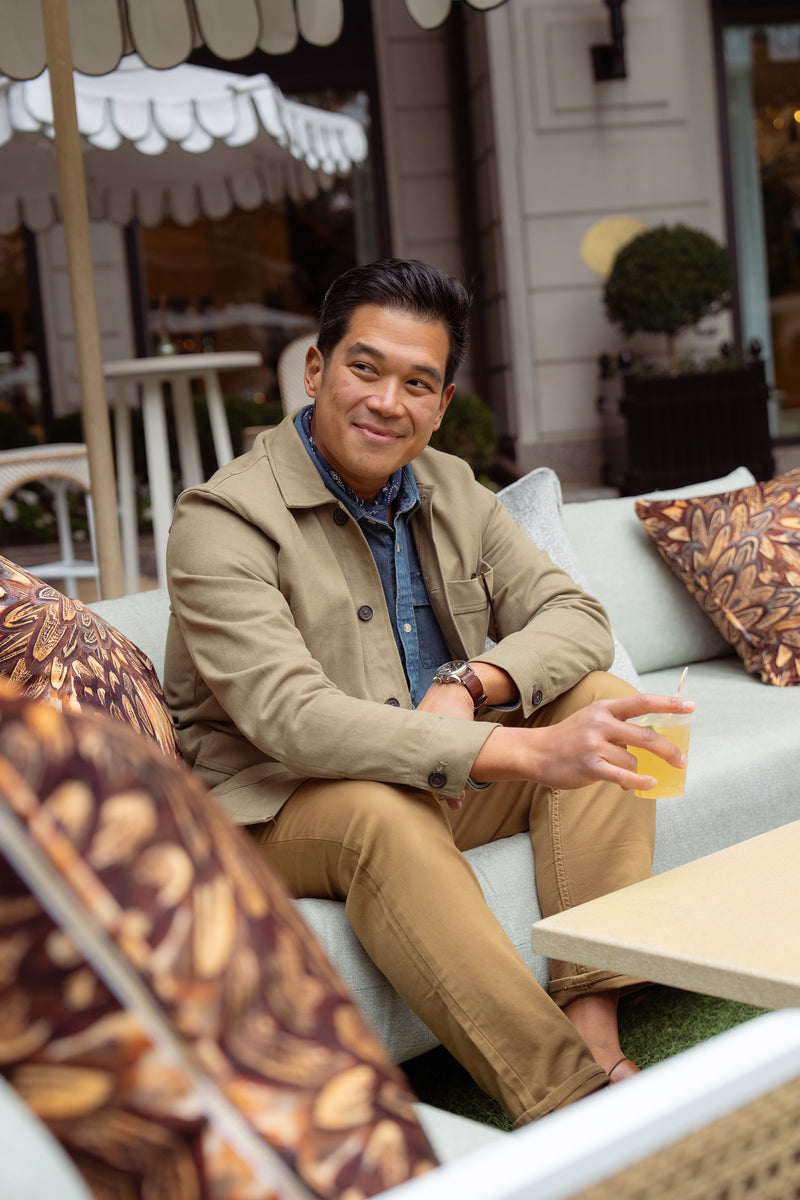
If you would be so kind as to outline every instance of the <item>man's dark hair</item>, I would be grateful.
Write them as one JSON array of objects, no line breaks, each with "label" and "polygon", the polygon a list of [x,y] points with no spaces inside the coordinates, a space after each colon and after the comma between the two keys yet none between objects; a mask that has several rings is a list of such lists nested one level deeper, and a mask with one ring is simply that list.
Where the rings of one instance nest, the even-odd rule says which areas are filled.
[{"label": "man's dark hair", "polygon": [[425,321],[442,323],[448,331],[449,348],[444,381],[445,388],[451,383],[465,355],[468,343],[468,325],[471,297],[464,286],[444,272],[421,261],[390,258],[371,262],[346,271],[333,282],[327,291],[322,304],[317,346],[324,357],[344,338],[355,309],[361,305],[370,305],[407,312]]}]

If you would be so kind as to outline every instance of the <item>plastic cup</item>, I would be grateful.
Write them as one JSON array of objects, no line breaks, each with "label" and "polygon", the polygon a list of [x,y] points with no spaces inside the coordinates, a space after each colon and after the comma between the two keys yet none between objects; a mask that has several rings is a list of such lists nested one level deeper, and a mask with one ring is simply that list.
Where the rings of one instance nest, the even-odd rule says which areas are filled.
[{"label": "plastic cup", "polygon": [[[674,767],[648,749],[628,745],[628,750],[637,759],[637,773],[654,777],[657,782],[655,787],[649,790],[636,790],[636,796],[656,799],[675,798],[684,795],[687,768]],[[643,727],[650,727],[677,745],[684,754],[688,754],[692,713],[649,713],[630,719],[629,723]]]}]

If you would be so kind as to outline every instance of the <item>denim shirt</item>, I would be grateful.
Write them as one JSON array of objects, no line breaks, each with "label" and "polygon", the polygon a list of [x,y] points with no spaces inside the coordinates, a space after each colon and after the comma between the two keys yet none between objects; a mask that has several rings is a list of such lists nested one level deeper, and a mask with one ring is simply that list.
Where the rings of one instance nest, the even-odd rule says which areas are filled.
[{"label": "denim shirt", "polygon": [[353,498],[340,488],[319,460],[322,456],[314,452],[305,433],[300,412],[295,419],[295,424],[314,464],[329,491],[341,501],[359,525],[372,552],[379,574],[397,645],[414,705],[419,703],[431,684],[436,669],[451,657],[429,599],[410,525],[411,516],[421,506],[413,469],[408,465],[403,468],[400,489],[394,504],[394,524],[368,516]]}]

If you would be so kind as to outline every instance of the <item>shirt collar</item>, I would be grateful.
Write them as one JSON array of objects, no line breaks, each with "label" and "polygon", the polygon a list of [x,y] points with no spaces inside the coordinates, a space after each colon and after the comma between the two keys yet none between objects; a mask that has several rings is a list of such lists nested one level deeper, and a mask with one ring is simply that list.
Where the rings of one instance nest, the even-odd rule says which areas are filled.
[{"label": "shirt collar", "polygon": [[311,459],[328,490],[344,503],[355,519],[379,520],[389,524],[388,509],[393,505],[397,514],[413,512],[420,504],[419,493],[410,463],[395,471],[373,501],[366,501],[357,495],[328,462],[316,446],[311,433],[311,417],[314,405],[308,405],[296,414],[294,424]]}]

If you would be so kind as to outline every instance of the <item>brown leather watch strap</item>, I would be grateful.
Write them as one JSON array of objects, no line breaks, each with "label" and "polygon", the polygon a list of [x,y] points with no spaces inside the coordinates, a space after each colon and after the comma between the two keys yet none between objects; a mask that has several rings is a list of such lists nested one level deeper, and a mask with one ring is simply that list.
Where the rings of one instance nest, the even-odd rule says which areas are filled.
[{"label": "brown leather watch strap", "polygon": [[467,689],[472,697],[474,708],[477,709],[486,701],[486,696],[481,682],[475,671],[469,665],[463,674],[459,676],[459,680]]},{"label": "brown leather watch strap", "polygon": [[475,711],[487,700],[480,678],[467,662],[461,661],[455,661],[442,665],[434,676],[434,681],[445,684],[455,682],[462,684],[469,691]]}]

